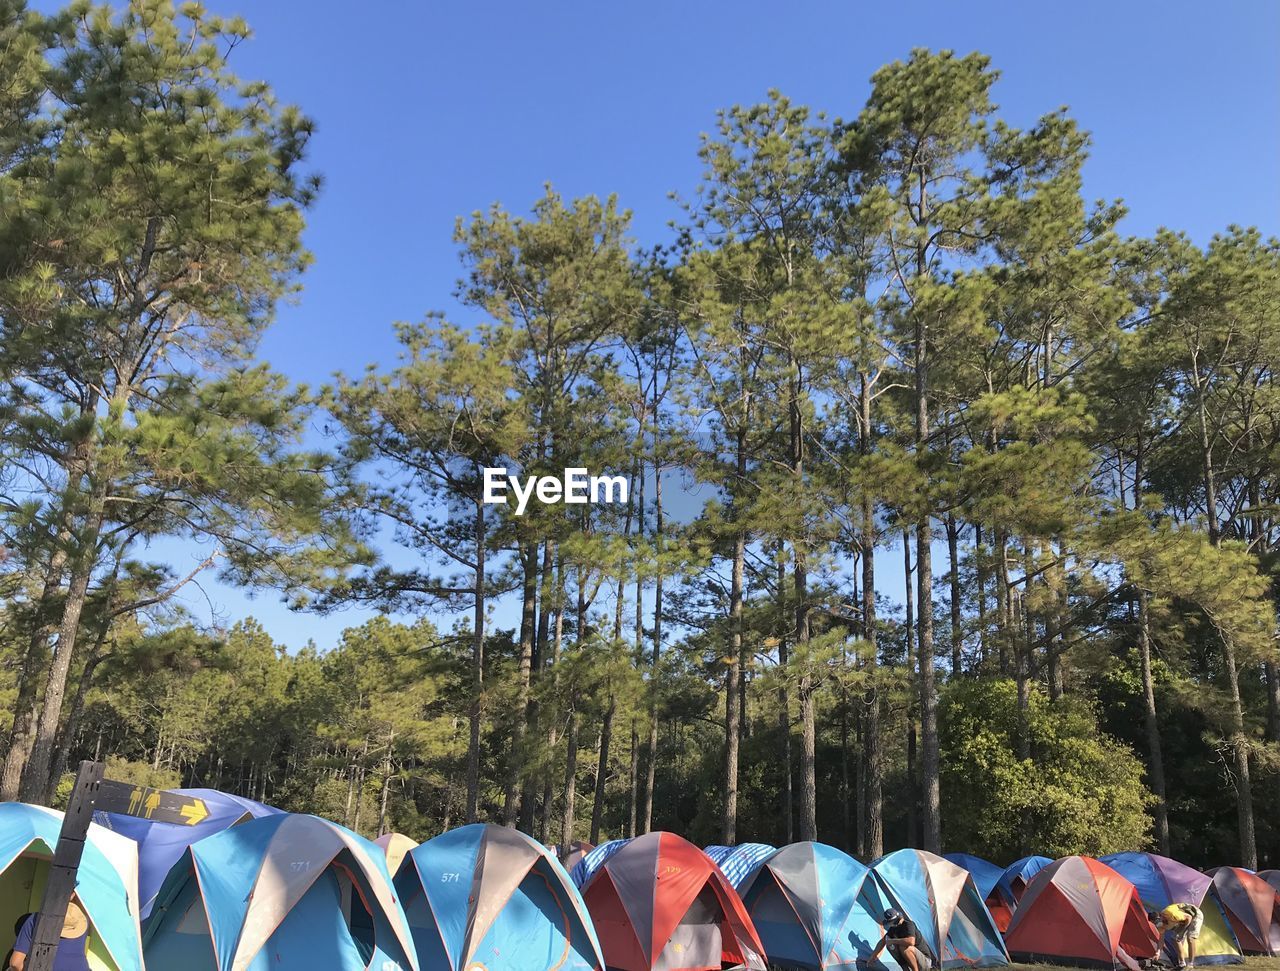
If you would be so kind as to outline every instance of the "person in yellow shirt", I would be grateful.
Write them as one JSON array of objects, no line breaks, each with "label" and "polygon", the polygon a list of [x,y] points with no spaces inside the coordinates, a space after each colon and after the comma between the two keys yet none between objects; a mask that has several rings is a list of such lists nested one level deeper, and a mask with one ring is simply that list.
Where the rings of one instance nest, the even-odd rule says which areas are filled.
[{"label": "person in yellow shirt", "polygon": [[1203,912],[1194,904],[1179,902],[1170,905],[1154,915],[1153,922],[1162,935],[1167,934],[1172,936],[1176,948],[1177,962],[1176,967],[1181,968],[1195,964],[1197,943],[1204,919]]}]

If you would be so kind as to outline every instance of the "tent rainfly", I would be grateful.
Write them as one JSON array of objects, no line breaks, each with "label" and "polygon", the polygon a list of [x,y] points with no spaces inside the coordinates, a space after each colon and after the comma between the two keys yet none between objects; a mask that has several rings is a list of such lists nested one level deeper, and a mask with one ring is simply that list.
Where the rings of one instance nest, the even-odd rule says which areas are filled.
[{"label": "tent rainfly", "polygon": [[608,968],[617,971],[715,971],[727,968],[765,971],[764,949],[739,897],[719,868],[698,847],[669,832],[652,832],[615,847],[595,868],[583,887],[583,896],[594,923]]},{"label": "tent rainfly", "polygon": [[[89,920],[88,959],[92,971],[140,971],[144,967],[139,923],[138,870],[137,847],[129,840],[91,822],[84,847],[75,889]],[[63,813],[50,809],[16,802],[0,803],[0,958],[12,949],[21,917],[40,910],[50,865],[62,828]]]},{"label": "tent rainfly", "polygon": [[1152,853],[1128,852],[1105,856],[1100,859],[1134,884],[1146,908],[1158,911],[1174,903],[1190,903],[1201,909],[1204,915],[1204,924],[1197,942],[1196,964],[1242,964],[1244,959],[1210,876],[1167,857]]},{"label": "tent rainfly", "polygon": [[495,824],[470,824],[450,830],[414,848],[404,860],[394,880],[410,925],[420,966],[426,971],[477,971],[502,968],[506,971],[604,971],[603,958],[585,906],[576,888],[549,848],[516,830]]},{"label": "tent rainfly", "polygon": [[923,937],[924,948],[943,969],[966,967],[989,967],[1009,964],[1008,956],[998,930],[973,879],[967,870],[937,855],[922,850],[904,849],[889,854],[876,861],[871,868],[876,879],[872,893],[872,913],[880,913],[889,908],[899,909],[915,923]]},{"label": "tent rainfly", "polygon": [[[813,971],[856,971],[859,960],[866,961],[883,934],[877,917],[870,912],[879,898],[865,890],[875,882],[867,867],[839,849],[815,841],[791,844],[773,853],[747,876],[738,889],[761,940],[771,965]],[[886,964],[894,960],[886,955]]]},{"label": "tent rainfly", "polygon": [[365,971],[418,971],[409,928],[394,892],[383,851],[372,842],[335,823],[311,815],[273,814],[236,825],[190,846],[164,880],[144,932],[144,953],[149,968],[189,971]]},{"label": "tent rainfly", "polygon": [[1221,867],[1208,871],[1243,952],[1248,955],[1280,956],[1280,896],[1272,885],[1255,873],[1238,867]]},{"label": "tent rainfly", "polygon": [[1112,868],[1094,858],[1075,856],[1060,859],[1041,870],[1031,881],[1019,902],[1005,940],[1013,959],[1027,963],[1051,963],[1139,971],[1139,961],[1154,959],[1159,951],[1159,941],[1135,886]]},{"label": "tent rainfly", "polygon": [[176,825],[123,814],[95,811],[95,822],[136,842],[139,861],[139,890],[142,902],[141,915],[144,920],[150,915],[158,891],[169,871],[191,844],[253,818],[280,813],[279,809],[249,799],[212,789],[194,788],[173,790],[200,799],[208,813],[204,819],[192,825]]},{"label": "tent rainfly", "polygon": [[769,844],[757,843],[744,843],[733,846],[715,845],[704,847],[704,852],[721,870],[734,888],[740,890],[742,882],[758,868],[762,862],[777,852],[777,848]]}]

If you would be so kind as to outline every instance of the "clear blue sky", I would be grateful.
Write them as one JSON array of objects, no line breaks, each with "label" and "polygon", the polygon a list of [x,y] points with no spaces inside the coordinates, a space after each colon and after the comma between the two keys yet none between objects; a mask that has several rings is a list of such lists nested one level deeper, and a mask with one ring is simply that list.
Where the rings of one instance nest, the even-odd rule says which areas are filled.
[{"label": "clear blue sky", "polygon": [[[457,310],[450,297],[459,266],[450,238],[455,218],[496,202],[524,212],[548,180],[567,196],[616,193],[635,214],[635,235],[644,243],[660,241],[676,211],[666,194],[690,191],[698,178],[697,135],[713,126],[716,108],[761,100],[771,87],[829,114],[853,115],[865,98],[873,70],[918,46],[985,51],[1002,74],[995,96],[1007,121],[1020,126],[1063,104],[1094,136],[1085,192],[1095,198],[1123,197],[1131,212],[1123,229],[1142,234],[1164,225],[1185,230],[1200,242],[1233,221],[1280,233],[1280,3],[1268,0],[1223,3],[1159,2],[831,2],[507,2],[480,4],[377,0],[355,4],[325,0],[205,0],[214,12],[243,14],[256,34],[234,61],[241,76],[265,79],[318,122],[311,163],[327,180],[306,234],[316,259],[297,305],[285,307],[261,348],[264,357],[295,380],[313,382],[395,358],[392,321],[417,319],[428,309]],[[312,637],[323,647],[359,615],[294,616],[267,596],[252,601],[210,582],[204,588],[226,619],[255,613],[278,640],[296,647]],[[207,619],[210,606],[199,597],[190,603]]]}]

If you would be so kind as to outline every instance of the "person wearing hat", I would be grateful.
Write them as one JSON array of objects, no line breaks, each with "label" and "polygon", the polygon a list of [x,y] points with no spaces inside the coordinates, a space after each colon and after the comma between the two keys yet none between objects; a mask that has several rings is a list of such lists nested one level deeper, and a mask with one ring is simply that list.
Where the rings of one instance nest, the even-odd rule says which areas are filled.
[{"label": "person wearing hat", "polygon": [[1158,912],[1152,912],[1149,916],[1161,935],[1169,934],[1173,938],[1177,963],[1175,968],[1182,968],[1195,963],[1198,938],[1204,922],[1204,915],[1200,908],[1190,903],[1180,902],[1172,904]]},{"label": "person wearing hat", "polygon": [[[90,971],[87,956],[87,940],[89,921],[77,898],[73,896],[68,904],[59,944],[53,965],[53,971]],[[37,914],[32,914],[23,920],[6,971],[23,971],[32,947]]]},{"label": "person wearing hat", "polygon": [[868,959],[868,964],[876,961],[882,950],[888,949],[903,971],[929,971],[932,965],[930,958],[918,945],[918,930],[915,924],[897,909],[889,909],[884,914],[885,935],[877,945]]}]

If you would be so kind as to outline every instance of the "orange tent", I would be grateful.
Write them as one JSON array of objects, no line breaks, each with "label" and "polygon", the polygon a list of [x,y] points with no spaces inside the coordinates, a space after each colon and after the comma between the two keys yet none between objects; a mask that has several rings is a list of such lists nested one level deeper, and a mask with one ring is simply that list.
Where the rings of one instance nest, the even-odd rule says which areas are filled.
[{"label": "orange tent", "polygon": [[1159,949],[1159,940],[1134,885],[1104,863],[1090,857],[1074,856],[1061,859],[1044,868],[1032,879],[1018,905],[1005,939],[1010,955],[1017,961],[1032,963],[1041,962],[1139,970],[1138,960],[1155,958]]},{"label": "orange tent", "polygon": [[1274,956],[1280,955],[1280,896],[1272,885],[1253,872],[1237,867],[1220,867],[1209,871],[1232,928],[1235,932],[1242,951],[1246,954]]},{"label": "orange tent", "polygon": [[764,949],[740,898],[718,867],[697,847],[675,834],[655,832],[623,842],[588,878],[581,890],[597,933],[607,966],[616,971],[718,971],[725,966],[742,967],[750,971],[765,971]]}]

